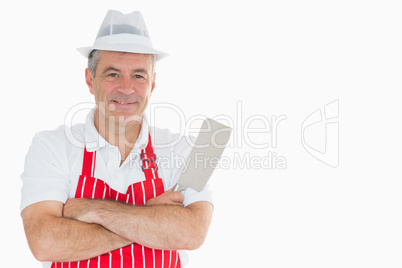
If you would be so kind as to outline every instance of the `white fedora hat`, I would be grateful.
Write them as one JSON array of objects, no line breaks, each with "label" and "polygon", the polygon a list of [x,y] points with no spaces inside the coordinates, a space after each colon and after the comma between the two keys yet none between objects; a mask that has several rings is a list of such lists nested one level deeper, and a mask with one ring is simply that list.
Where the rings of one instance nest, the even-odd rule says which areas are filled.
[{"label": "white fedora hat", "polygon": [[136,11],[129,14],[124,14],[118,11],[110,10],[107,13],[99,30],[93,46],[77,48],[80,53],[86,57],[94,50],[102,50],[126,52],[146,54],[152,54],[156,56],[157,60],[159,60],[167,56],[167,54],[153,48],[144,20],[140,12]]}]

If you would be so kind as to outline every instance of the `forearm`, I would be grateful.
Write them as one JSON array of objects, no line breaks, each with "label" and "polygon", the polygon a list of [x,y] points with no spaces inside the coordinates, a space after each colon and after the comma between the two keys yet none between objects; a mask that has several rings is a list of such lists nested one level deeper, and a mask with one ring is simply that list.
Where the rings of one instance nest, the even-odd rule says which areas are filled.
[{"label": "forearm", "polygon": [[58,262],[75,261],[87,259],[98,256],[118,248],[131,244],[130,241],[112,232],[97,224],[90,224],[62,217],[61,215],[36,215],[31,212],[40,211],[33,207],[23,213],[23,218],[30,220],[24,220],[25,230],[30,247],[35,257],[40,261],[54,261]]},{"label": "forearm", "polygon": [[151,248],[172,250],[173,249],[194,249],[199,247],[203,242],[207,233],[212,213],[212,205],[206,201],[204,204],[191,205],[187,207],[169,206],[159,206],[143,207],[128,205],[113,201],[101,200],[93,200],[94,202],[92,207],[91,218],[94,222],[129,240]]},{"label": "forearm", "polygon": [[50,231],[45,230],[45,236],[51,235],[41,243],[42,247],[41,252],[45,253],[44,260],[49,261],[55,261],[59,262],[83,260],[92,258],[125,246],[131,244],[131,242],[97,224],[90,224],[69,219],[63,218],[58,218],[53,220],[52,224],[48,226]]}]

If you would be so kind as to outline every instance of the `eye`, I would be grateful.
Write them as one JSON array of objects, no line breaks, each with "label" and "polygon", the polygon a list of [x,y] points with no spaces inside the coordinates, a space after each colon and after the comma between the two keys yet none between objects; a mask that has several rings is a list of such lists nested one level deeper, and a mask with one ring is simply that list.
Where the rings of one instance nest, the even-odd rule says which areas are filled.
[{"label": "eye", "polygon": [[118,75],[117,73],[111,73],[107,75],[107,76],[111,78],[115,78],[119,76]]},{"label": "eye", "polygon": [[137,74],[133,76],[135,77],[133,78],[140,79],[144,79],[144,76]]}]

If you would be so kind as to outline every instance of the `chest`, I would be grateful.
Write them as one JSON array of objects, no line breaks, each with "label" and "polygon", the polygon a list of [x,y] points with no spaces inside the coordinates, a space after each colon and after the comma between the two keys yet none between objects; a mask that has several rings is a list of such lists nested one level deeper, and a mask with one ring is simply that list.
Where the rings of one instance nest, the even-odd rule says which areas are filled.
[{"label": "chest", "polygon": [[[152,146],[149,143],[146,148],[138,151],[133,151],[127,159],[121,164],[119,157],[119,152],[112,148],[105,148],[102,150],[92,151],[82,150],[80,156],[75,157],[69,177],[69,197],[103,198],[114,199],[127,202],[129,197],[125,195],[141,195],[145,196],[152,195],[156,192],[163,192],[165,183],[159,174],[165,173],[158,169],[156,154],[155,156]],[[145,194],[144,189],[151,189],[145,192],[149,191],[153,194]]]},{"label": "chest", "polygon": [[[93,160],[93,167],[92,172],[89,177],[95,178],[107,184],[111,188],[121,193],[125,193],[130,185],[146,180],[145,175],[141,168],[141,163],[139,161],[130,161],[120,166],[120,161],[114,161],[103,156],[103,154],[97,153]],[[70,168],[69,181],[69,198],[75,197],[79,179],[83,172],[83,153],[77,157]]]}]

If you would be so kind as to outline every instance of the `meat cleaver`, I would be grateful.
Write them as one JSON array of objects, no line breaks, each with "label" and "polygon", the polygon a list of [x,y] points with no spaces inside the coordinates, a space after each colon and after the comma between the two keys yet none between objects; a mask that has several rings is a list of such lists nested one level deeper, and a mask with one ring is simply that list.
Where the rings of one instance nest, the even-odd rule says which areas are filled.
[{"label": "meat cleaver", "polygon": [[212,119],[208,118],[203,121],[199,134],[188,158],[187,164],[181,174],[176,186],[175,186],[174,191],[180,191],[187,188],[191,188],[197,191],[202,191],[219,162],[219,160],[229,140],[232,128],[217,122]]}]

